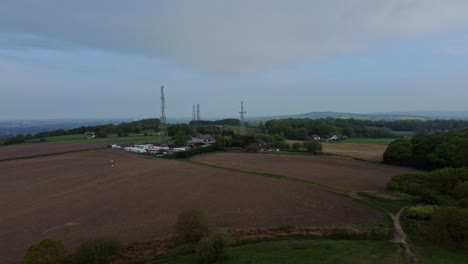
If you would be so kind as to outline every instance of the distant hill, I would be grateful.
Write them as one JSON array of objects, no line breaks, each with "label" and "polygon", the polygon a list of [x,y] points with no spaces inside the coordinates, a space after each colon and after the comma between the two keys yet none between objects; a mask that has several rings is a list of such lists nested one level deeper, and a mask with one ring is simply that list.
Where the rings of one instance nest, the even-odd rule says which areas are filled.
[{"label": "distant hill", "polygon": [[[258,117],[248,117],[246,119],[250,125],[255,125],[259,122],[275,119],[298,118],[308,118],[312,119],[329,118],[342,118],[347,119],[349,118],[371,120],[382,120],[386,121],[412,119],[428,120],[439,119],[447,119],[468,120],[468,111],[453,112],[433,111],[420,111],[398,112],[364,113],[359,113],[337,112],[328,111],[326,112],[312,112],[299,114]],[[123,118],[119,119],[115,118],[113,119],[93,119],[95,120],[85,119],[81,120],[77,119],[73,119],[67,120],[63,119],[57,120],[0,120],[0,138],[4,138],[18,134],[33,134],[61,129],[67,130],[84,126],[94,126],[106,124],[118,124],[125,121],[127,122],[137,120],[133,118]],[[189,123],[192,118],[173,118],[169,117],[167,122],[172,124],[179,123]]]},{"label": "distant hill", "polygon": [[419,112],[393,112],[371,113],[358,113],[336,112],[312,112],[299,114],[287,115],[248,118],[247,120],[253,122],[265,121],[274,119],[297,118],[308,118],[312,119],[329,118],[340,118],[347,119],[352,118],[356,119],[377,120],[384,120],[389,121],[394,120],[417,119],[423,120],[444,119],[449,119],[468,120],[468,111],[456,112],[446,112],[424,111]]}]

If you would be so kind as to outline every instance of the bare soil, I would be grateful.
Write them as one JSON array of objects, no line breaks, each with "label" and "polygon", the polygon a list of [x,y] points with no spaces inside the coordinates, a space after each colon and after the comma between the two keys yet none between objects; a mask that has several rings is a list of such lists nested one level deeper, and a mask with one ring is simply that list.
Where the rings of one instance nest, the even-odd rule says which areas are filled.
[{"label": "bare soil", "polygon": [[310,181],[344,190],[361,191],[379,191],[384,189],[387,182],[394,176],[403,173],[415,171],[413,169],[359,161],[347,158],[326,156],[300,155],[262,154],[239,153],[211,153],[194,157],[193,160],[199,162],[208,164],[254,172],[276,174]]},{"label": "bare soil", "polygon": [[86,143],[82,142],[80,143],[76,143],[44,143],[28,144],[24,144],[5,146],[0,146],[0,161],[5,160],[17,158],[31,157],[35,156],[46,155],[57,153],[61,153],[75,151],[90,149],[104,148],[108,143],[98,142]]},{"label": "bare soil", "polygon": [[[35,158],[0,162],[0,263],[19,263],[28,246],[45,238],[63,239],[68,249],[72,249],[85,239],[101,236],[113,236],[125,243],[150,239],[173,234],[173,226],[179,213],[188,208],[201,208],[206,210],[213,226],[223,228],[249,228],[294,225],[300,226],[345,227],[350,225],[370,223],[382,219],[384,215],[349,199],[303,184],[216,169],[173,160],[150,159],[137,155],[115,150],[98,150]],[[115,167],[111,169],[110,160],[115,160]],[[251,159],[257,155],[248,155]],[[289,167],[295,167],[293,162]]]}]

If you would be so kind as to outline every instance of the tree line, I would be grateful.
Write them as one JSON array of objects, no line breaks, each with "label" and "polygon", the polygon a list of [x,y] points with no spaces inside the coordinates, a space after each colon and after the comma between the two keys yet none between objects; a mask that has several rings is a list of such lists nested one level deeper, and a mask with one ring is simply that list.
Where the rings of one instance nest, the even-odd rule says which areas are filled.
[{"label": "tree line", "polygon": [[229,118],[225,119],[217,120],[213,121],[207,120],[193,121],[193,120],[189,122],[189,125],[199,125],[203,126],[216,125],[238,126],[240,125],[240,120],[238,119],[232,118]]},{"label": "tree line", "polygon": [[307,140],[313,135],[317,135],[321,137],[327,137],[333,135],[340,135],[350,137],[363,137],[376,138],[399,137],[392,132],[394,131],[410,131],[422,134],[438,131],[456,131],[468,127],[468,121],[460,120],[427,120],[429,121],[413,120],[380,121],[353,119],[334,119],[330,118],[314,119],[291,119],[269,120],[262,127],[267,133],[277,133],[283,135],[288,139],[301,140]]},{"label": "tree line", "polygon": [[430,134],[419,134],[411,139],[403,139],[397,140],[391,143],[386,150],[383,157],[385,162],[390,164],[416,167],[421,169],[430,170],[447,167],[457,167],[468,166],[468,128],[459,132],[442,132]]}]

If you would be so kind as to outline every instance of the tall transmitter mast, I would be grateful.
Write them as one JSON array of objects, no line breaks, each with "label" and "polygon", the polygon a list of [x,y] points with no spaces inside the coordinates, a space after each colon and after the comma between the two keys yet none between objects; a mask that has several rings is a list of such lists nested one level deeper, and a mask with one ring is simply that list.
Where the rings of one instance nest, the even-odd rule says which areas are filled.
[{"label": "tall transmitter mast", "polygon": [[160,127],[160,133],[162,137],[162,143],[165,143],[165,141],[167,134],[167,126],[165,110],[165,101],[164,90],[164,86],[161,86],[161,108]]},{"label": "tall transmitter mast", "polygon": [[245,114],[248,112],[244,111],[244,105],[242,100],[241,102],[241,111],[239,112],[240,114],[240,135],[245,135]]}]

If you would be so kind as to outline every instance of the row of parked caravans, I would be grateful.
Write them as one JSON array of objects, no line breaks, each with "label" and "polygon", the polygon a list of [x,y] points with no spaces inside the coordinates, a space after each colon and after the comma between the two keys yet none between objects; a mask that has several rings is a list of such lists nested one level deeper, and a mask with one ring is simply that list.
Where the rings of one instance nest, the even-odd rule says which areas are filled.
[{"label": "row of parked caravans", "polygon": [[186,151],[191,148],[187,147],[185,147],[173,148],[171,149],[168,147],[155,146],[150,144],[145,144],[147,145],[134,145],[130,147],[123,147],[119,145],[112,145],[111,147],[114,149],[122,149],[129,152],[138,153],[149,153],[162,151],[166,151],[179,152]]}]

